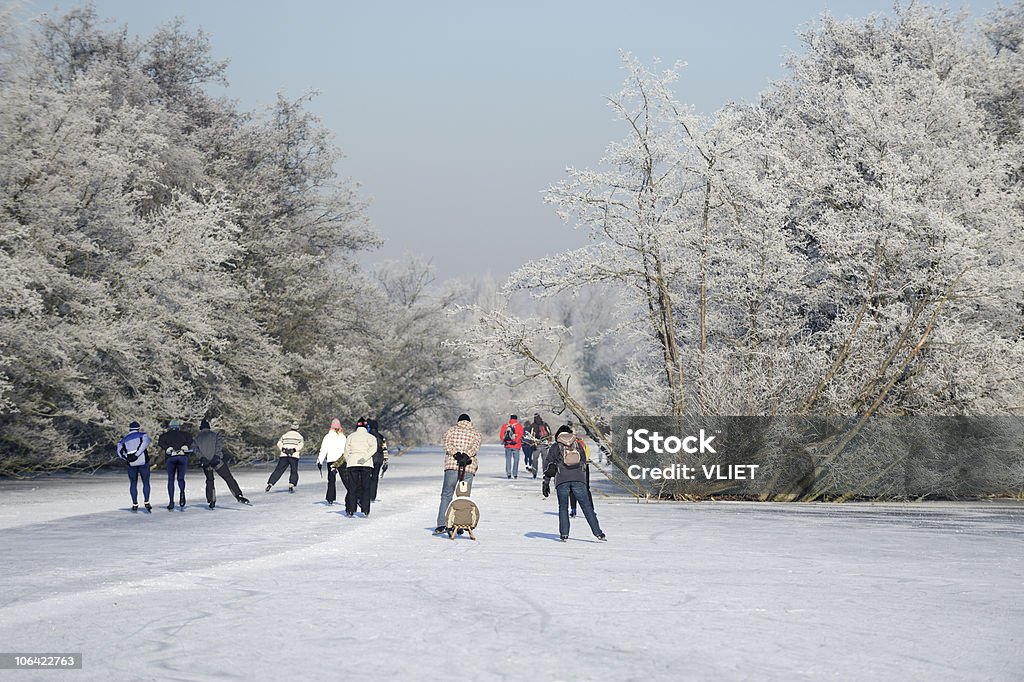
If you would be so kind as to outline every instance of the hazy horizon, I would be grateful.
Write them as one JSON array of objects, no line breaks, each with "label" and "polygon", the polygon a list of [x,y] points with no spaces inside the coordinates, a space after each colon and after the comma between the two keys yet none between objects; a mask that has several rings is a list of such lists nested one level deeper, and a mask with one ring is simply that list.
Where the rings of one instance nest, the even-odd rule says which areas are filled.
[{"label": "hazy horizon", "polygon": [[[386,240],[383,248],[359,257],[364,265],[413,256],[433,263],[438,280],[491,274],[499,281],[528,260],[585,244],[585,235],[562,223],[542,198],[546,188],[564,178],[566,166],[591,167],[624,131],[604,102],[622,86],[621,52],[631,52],[646,64],[687,62],[675,89],[681,101],[708,115],[729,101],[753,101],[772,81],[784,75],[784,56],[799,48],[798,30],[827,11],[841,19],[891,11],[892,2],[800,0],[779,6],[762,3],[700,4],[655,2],[633,7],[608,2],[520,3],[513,8],[465,2],[356,4],[296,1],[285,11],[278,3],[195,0],[142,4],[127,0],[95,0],[98,15],[143,37],[178,16],[190,31],[201,27],[209,35],[215,59],[229,59],[227,95],[251,110],[270,106],[279,91],[292,100],[312,90],[320,92],[308,106],[332,132],[344,155],[338,170],[358,183],[374,228]],[[33,14],[82,6],[83,2],[25,2],[25,9]],[[981,17],[995,2],[970,2],[971,20]]]}]

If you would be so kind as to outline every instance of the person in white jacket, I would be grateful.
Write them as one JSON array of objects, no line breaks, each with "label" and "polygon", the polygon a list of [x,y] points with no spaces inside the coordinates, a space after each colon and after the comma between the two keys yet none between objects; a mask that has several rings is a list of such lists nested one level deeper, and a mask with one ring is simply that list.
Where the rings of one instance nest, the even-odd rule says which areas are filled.
[{"label": "person in white jacket", "polygon": [[279,479],[285,470],[290,468],[289,481],[289,492],[293,493],[298,481],[298,464],[300,455],[304,445],[304,438],[298,431],[298,424],[292,424],[290,430],[281,436],[276,444],[280,454],[278,464],[268,480],[265,491],[269,492],[273,486]]},{"label": "person in white jacket", "polygon": [[317,461],[318,468],[322,471],[323,465],[328,464],[328,476],[326,500],[329,505],[333,505],[336,500],[336,480],[341,472],[333,464],[343,456],[347,438],[339,418],[334,418],[331,423],[330,429],[322,440]]},{"label": "person in white jacket", "polygon": [[342,458],[338,461],[345,465],[349,474],[348,490],[345,500],[346,514],[349,518],[354,516],[357,505],[367,518],[370,511],[370,486],[373,469],[373,457],[378,448],[378,440],[366,430],[366,418],[361,418],[357,424],[356,430],[347,438]]}]

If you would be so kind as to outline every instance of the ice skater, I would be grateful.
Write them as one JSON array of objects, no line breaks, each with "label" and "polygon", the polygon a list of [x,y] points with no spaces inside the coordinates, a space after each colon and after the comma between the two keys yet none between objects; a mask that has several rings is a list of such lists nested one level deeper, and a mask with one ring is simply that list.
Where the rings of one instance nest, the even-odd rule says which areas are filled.
[{"label": "ice skater", "polygon": [[329,506],[336,502],[336,482],[340,473],[335,463],[342,457],[347,439],[339,418],[334,418],[331,423],[330,429],[321,441],[317,462],[318,469],[322,472],[324,463],[328,464],[328,474],[326,500]]},{"label": "ice skater", "polygon": [[170,420],[167,431],[161,434],[158,440],[158,447],[166,454],[167,487],[169,498],[168,510],[172,512],[175,508],[175,478],[177,480],[180,491],[179,503],[180,509],[184,510],[186,504],[185,489],[185,476],[187,471],[188,457],[192,451],[193,439],[190,433],[181,429],[182,424],[179,419],[175,418]]},{"label": "ice skater", "polygon": [[447,532],[446,515],[458,482],[460,466],[465,466],[464,479],[467,484],[467,495],[471,492],[472,481],[478,470],[478,461],[477,457],[482,441],[481,435],[475,430],[468,414],[462,413],[458,418],[456,424],[446,431],[442,440],[445,455],[444,462],[444,474],[436,526],[434,530],[435,535]]},{"label": "ice skater", "polygon": [[603,541],[607,539],[600,526],[587,489],[584,465],[585,461],[584,455],[575,435],[569,426],[561,426],[556,433],[555,442],[549,449],[545,458],[545,472],[541,490],[545,498],[550,495],[550,479],[554,479],[559,508],[559,539],[564,542],[568,539],[570,528],[569,503],[570,492],[574,494],[594,536]]},{"label": "ice skater", "polygon": [[285,470],[290,468],[288,493],[294,493],[295,487],[298,483],[298,464],[300,455],[305,443],[304,438],[298,430],[298,424],[293,423],[288,431],[281,436],[277,442],[277,447],[279,451],[279,458],[278,463],[268,480],[265,491],[269,492],[279,479]]},{"label": "ice skater", "polygon": [[378,443],[377,449],[373,457],[373,470],[371,475],[370,490],[370,497],[371,501],[376,502],[379,482],[381,475],[387,471],[389,454],[386,437],[379,431],[379,422],[375,419],[369,419],[367,422],[367,431],[376,438]]},{"label": "ice skater", "polygon": [[238,502],[247,505],[251,504],[249,500],[245,498],[237,482],[234,478],[227,464],[223,447],[224,439],[222,433],[212,430],[208,420],[203,419],[200,424],[200,429],[193,442],[193,447],[206,478],[206,497],[209,508],[214,509],[216,505],[216,497],[214,475],[215,471],[224,479],[233,495]]},{"label": "ice skater", "polygon": [[533,420],[524,428],[523,443],[522,447],[526,469],[532,474],[533,478],[537,478],[538,472],[542,467],[541,461],[550,442],[551,435],[549,425],[540,417],[539,413],[535,413]]},{"label": "ice skater", "polygon": [[378,440],[366,430],[367,421],[364,417],[357,422],[357,429],[347,438],[341,461],[347,468],[349,479],[345,501],[346,515],[353,518],[358,507],[367,518],[370,512],[370,486],[373,467],[373,456],[377,450]]},{"label": "ice skater", "polygon": [[129,432],[118,441],[117,450],[118,457],[125,461],[128,470],[130,494],[132,501],[131,511],[138,512],[138,479],[142,477],[144,503],[145,511],[150,512],[152,508],[149,499],[151,490],[148,448],[151,443],[150,437],[141,429],[141,425],[136,421],[132,421],[129,425]]},{"label": "ice skater", "polygon": [[512,414],[507,422],[503,424],[499,432],[499,437],[505,449],[506,467],[506,474],[508,479],[518,478],[519,456],[523,442],[523,425],[519,423],[517,415]]}]

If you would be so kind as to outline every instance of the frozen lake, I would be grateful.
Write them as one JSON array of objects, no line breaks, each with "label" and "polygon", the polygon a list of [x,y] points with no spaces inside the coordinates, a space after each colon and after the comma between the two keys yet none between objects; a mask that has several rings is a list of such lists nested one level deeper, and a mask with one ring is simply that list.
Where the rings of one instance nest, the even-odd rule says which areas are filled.
[{"label": "frozen lake", "polygon": [[3,671],[3,680],[191,680],[354,679],[358,680],[963,679],[1020,680],[1024,661],[1024,505],[1014,502],[897,504],[635,503],[604,482],[595,492],[596,507],[609,543],[595,542],[582,518],[574,520],[569,543],[557,542],[556,498],[542,499],[538,479],[505,480],[501,449],[485,449],[473,493],[483,515],[476,541],[433,536],[443,460],[438,449],[419,450],[393,460],[370,518],[344,518],[343,506],[327,506],[317,468],[303,459],[298,492],[289,496],[284,482],[263,493],[270,467],[238,468],[235,474],[253,507],[236,504],[218,477],[218,508],[206,509],[200,469],[189,469],[189,508],[168,513],[164,472],[153,472],[153,514],[130,514],[126,475],[116,474],[0,482],[3,588],[0,598],[0,652],[83,653],[82,671]]}]

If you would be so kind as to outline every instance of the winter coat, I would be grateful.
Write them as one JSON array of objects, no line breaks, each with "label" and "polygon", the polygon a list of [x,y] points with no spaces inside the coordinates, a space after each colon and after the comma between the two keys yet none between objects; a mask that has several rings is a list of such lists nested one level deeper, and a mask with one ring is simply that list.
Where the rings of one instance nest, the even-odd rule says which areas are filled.
[{"label": "winter coat", "polygon": [[[511,419],[501,426],[499,433],[498,438],[505,448],[514,449],[521,449],[523,441],[523,425],[515,419]],[[509,425],[512,425],[515,436],[515,440],[511,443],[505,443],[504,438],[506,430]]]},{"label": "winter coat", "polygon": [[223,452],[224,438],[221,433],[210,429],[201,429],[193,441],[194,452],[199,460],[206,459],[210,465],[216,467],[223,459]]},{"label": "winter coat", "polygon": [[189,432],[178,429],[171,429],[160,435],[157,444],[159,449],[169,456],[180,454],[184,455],[192,451],[193,438]]},{"label": "winter coat", "polygon": [[466,467],[466,473],[476,475],[478,468],[477,454],[481,446],[482,438],[469,421],[460,421],[447,430],[443,437],[442,442],[445,453],[444,470],[455,470],[459,468],[454,456],[458,452],[464,453],[472,458],[472,462]]},{"label": "winter coat", "polygon": [[388,448],[386,438],[379,430],[379,426],[377,420],[368,420],[368,432],[376,438],[378,442],[377,449],[373,458],[373,463],[375,468],[381,467],[388,459]]},{"label": "winter coat", "polygon": [[117,455],[130,466],[143,466],[147,464],[149,459],[147,449],[151,443],[150,437],[144,432],[137,429],[133,429],[119,441],[117,448]]},{"label": "winter coat", "polygon": [[[557,467],[554,482],[555,487],[565,482],[578,481],[587,484],[587,471],[588,465],[585,450],[575,438],[570,445],[564,445],[556,441],[548,450],[544,460],[544,472],[554,463]],[[570,448],[578,450],[580,454],[580,464],[571,467],[565,465],[563,451]]]},{"label": "winter coat", "polygon": [[389,455],[386,437],[379,433],[372,434],[377,438],[378,446],[373,458],[374,466],[379,467],[388,461]]},{"label": "winter coat", "polygon": [[[548,426],[546,422],[541,421],[539,422],[535,421],[528,424],[525,431],[536,440],[540,441],[551,435],[550,427]],[[543,427],[544,434],[541,428]]]},{"label": "winter coat", "polygon": [[322,440],[317,461],[320,466],[325,463],[333,463],[343,456],[347,438],[345,434],[335,430],[331,429]]},{"label": "winter coat", "polygon": [[[279,449],[281,457],[293,457],[298,458],[304,446],[304,438],[297,430],[290,430],[282,435],[277,442],[277,448]],[[292,450],[292,452],[285,452],[285,450]]]},{"label": "winter coat", "polygon": [[373,467],[372,459],[378,447],[378,440],[363,427],[357,427],[355,431],[347,437],[343,453],[342,460],[349,468],[356,467]]}]

